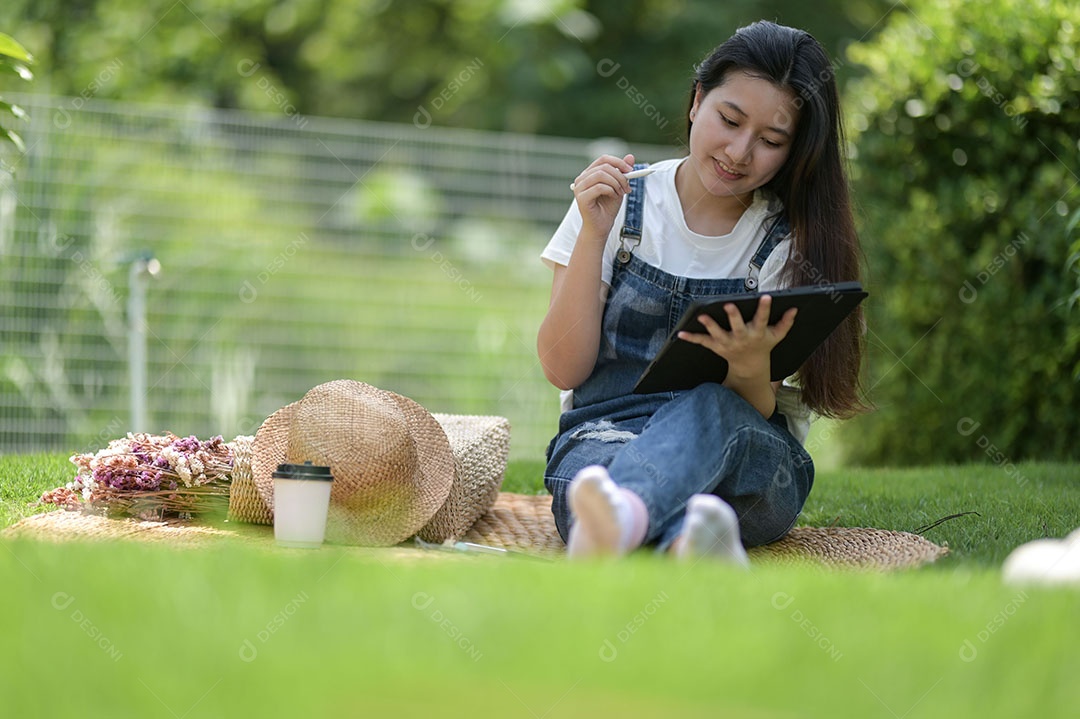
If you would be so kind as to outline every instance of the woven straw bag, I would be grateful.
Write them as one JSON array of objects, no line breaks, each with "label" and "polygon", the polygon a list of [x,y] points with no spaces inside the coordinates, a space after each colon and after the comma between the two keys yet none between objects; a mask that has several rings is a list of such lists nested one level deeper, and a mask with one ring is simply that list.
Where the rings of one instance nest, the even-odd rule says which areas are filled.
[{"label": "woven straw bag", "polygon": [[499,494],[505,472],[510,445],[510,423],[506,418],[495,416],[474,416],[435,414],[435,418],[446,433],[455,459],[455,478],[446,501],[436,514],[418,533],[419,538],[429,542],[442,542],[448,539],[460,539],[495,502]]}]

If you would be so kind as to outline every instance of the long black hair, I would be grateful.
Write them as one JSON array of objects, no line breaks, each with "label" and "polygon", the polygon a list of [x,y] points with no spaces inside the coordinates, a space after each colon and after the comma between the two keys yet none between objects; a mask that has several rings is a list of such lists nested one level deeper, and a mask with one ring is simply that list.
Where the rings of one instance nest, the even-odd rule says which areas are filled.
[{"label": "long black hair", "polygon": [[[788,159],[765,187],[775,193],[783,203],[792,231],[792,250],[784,275],[792,287],[860,279],[862,255],[853,217],[843,156],[844,140],[834,69],[821,45],[807,32],[765,21],[759,21],[742,28],[712,52],[696,69],[690,95],[690,104],[725,82],[731,72],[741,72],[766,80],[792,93],[799,115]],[[822,416],[847,417],[867,409],[860,392],[864,324],[861,312],[857,310],[811,355],[798,372],[804,403]],[[693,122],[688,119],[688,135]]]}]

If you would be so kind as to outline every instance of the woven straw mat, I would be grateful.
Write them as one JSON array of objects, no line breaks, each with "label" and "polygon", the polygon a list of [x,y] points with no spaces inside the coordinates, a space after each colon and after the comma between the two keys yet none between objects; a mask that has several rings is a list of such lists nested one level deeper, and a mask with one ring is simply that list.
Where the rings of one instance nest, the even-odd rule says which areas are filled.
[{"label": "woven straw mat", "polygon": [[[751,549],[748,553],[755,562],[784,562],[807,561],[835,568],[885,570],[910,568],[934,561],[949,551],[917,535],[905,532],[862,528],[828,528],[796,527],[783,539],[772,544]],[[171,543],[175,546],[204,546],[229,540],[269,547],[274,542],[270,527],[232,523],[224,527],[197,526],[187,522],[150,522],[131,519],[117,520],[62,511],[53,511],[26,518],[0,533],[4,537],[20,537],[59,541],[82,539],[123,539]],[[551,497],[501,493],[492,508],[481,516],[463,540],[546,556],[561,555],[565,549],[556,531],[550,510]],[[444,557],[450,555],[432,552],[428,554]]]}]

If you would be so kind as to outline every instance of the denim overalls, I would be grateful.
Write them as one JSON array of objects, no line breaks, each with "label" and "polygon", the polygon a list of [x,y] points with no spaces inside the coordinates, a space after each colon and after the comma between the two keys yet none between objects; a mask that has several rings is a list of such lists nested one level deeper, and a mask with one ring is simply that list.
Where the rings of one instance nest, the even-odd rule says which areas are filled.
[{"label": "denim overalls", "polygon": [[573,392],[573,408],[560,416],[559,433],[548,446],[545,485],[553,496],[552,509],[560,535],[566,541],[571,519],[566,497],[568,485],[581,468],[595,464],[607,466],[614,482],[640,495],[649,511],[649,527],[645,542],[664,550],[680,532],[686,503],[694,493],[714,493],[732,505],[739,517],[742,542],[749,547],[774,541],[784,536],[794,523],[812,486],[814,471],[810,456],[788,430],[785,417],[778,411],[768,420],[732,390],[710,382],[689,391],[633,395],[633,387],[691,302],[756,289],[761,266],[789,230],[785,219],[774,221],[752,259],[747,278],[699,279],[674,276],[640,260],[631,253],[640,242],[646,177],[633,179],[603,318],[598,360],[590,377]]}]

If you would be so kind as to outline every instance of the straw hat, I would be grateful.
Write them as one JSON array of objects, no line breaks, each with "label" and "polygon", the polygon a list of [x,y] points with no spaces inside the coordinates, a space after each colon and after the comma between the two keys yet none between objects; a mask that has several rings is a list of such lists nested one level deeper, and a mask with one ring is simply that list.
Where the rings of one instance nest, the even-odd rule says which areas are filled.
[{"label": "straw hat", "polygon": [[234,477],[232,492],[239,501],[230,503],[230,513],[236,520],[265,523],[272,520],[273,496],[272,473],[279,464],[309,462],[329,466],[334,477],[326,533],[329,542],[375,546],[393,545],[419,532],[428,542],[460,537],[494,501],[503,477],[509,445],[509,423],[503,418],[442,415],[443,424],[413,400],[357,381],[339,380],[313,387],[303,398],[271,414],[256,433],[251,452],[251,481],[261,503],[247,501],[256,493]]}]

